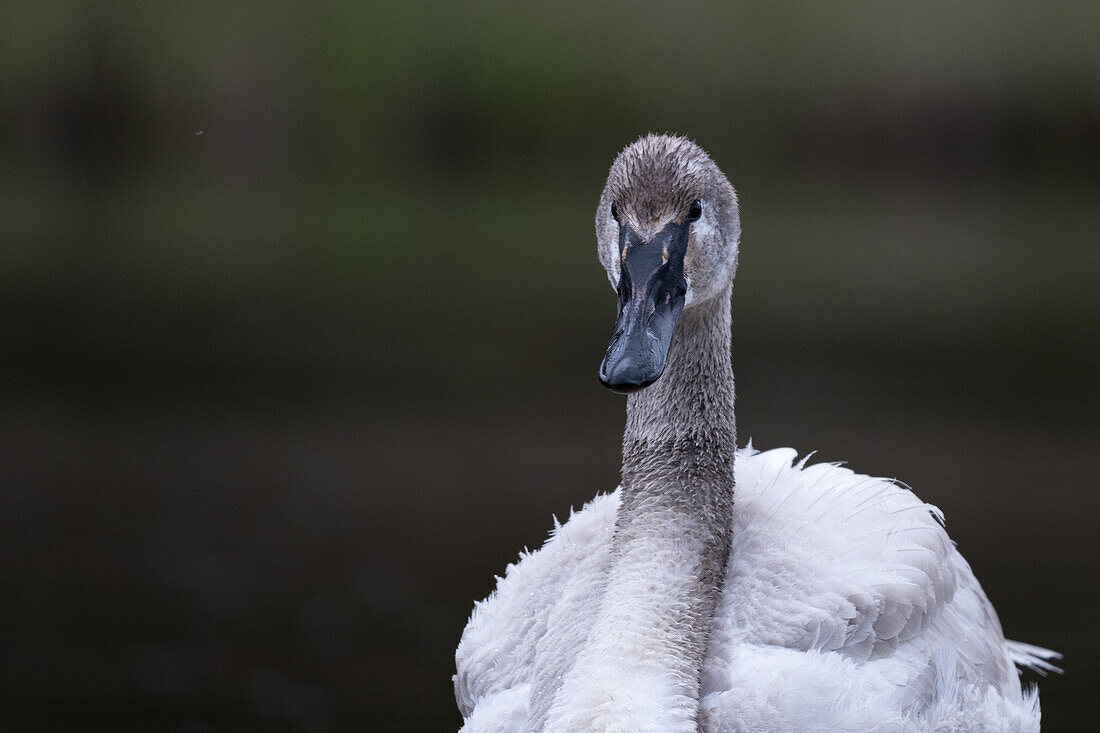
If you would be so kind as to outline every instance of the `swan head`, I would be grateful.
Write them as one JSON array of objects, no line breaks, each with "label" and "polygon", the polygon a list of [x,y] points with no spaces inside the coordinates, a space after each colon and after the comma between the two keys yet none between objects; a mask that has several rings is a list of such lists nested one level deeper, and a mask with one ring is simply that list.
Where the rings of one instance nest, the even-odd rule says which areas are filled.
[{"label": "swan head", "polygon": [[603,385],[625,394],[647,387],[662,375],[680,314],[727,293],[736,268],[740,226],[736,192],[712,159],[696,144],[681,137],[649,134],[626,147],[613,162],[595,217],[599,259],[619,297],[615,331],[598,374]]}]

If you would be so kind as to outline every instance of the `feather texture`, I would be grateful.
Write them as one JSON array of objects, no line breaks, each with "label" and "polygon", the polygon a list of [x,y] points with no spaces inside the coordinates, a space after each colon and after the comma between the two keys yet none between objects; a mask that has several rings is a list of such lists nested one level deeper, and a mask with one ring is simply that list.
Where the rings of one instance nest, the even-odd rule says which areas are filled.
[{"label": "feather texture", "polygon": [[[1005,640],[996,614],[966,562],[945,533],[943,514],[897,482],[858,474],[838,464],[809,465],[791,449],[737,451],[730,344],[730,293],[739,249],[740,221],[735,189],[700,147],[682,138],[652,134],[625,148],[613,165],[596,213],[597,252],[621,300],[615,333],[600,373],[606,385],[628,391],[621,485],[613,494],[598,497],[554,531],[544,547],[510,566],[491,597],[476,606],[457,651],[456,697],[468,731],[675,733],[742,731],[1038,731],[1038,693],[1023,690],[1013,664],[1053,672],[1054,652]],[[662,263],[653,256],[660,241],[682,248],[682,283],[665,248]],[[654,294],[662,291],[668,306],[656,320]]]},{"label": "feather texture", "polygon": [[[971,570],[945,533],[939,511],[893,481],[860,475],[835,464],[804,465],[791,448],[759,452],[750,447],[737,452],[733,545],[703,667],[699,720],[700,730],[901,731],[965,730],[1034,731],[1040,726],[1037,694],[1022,689],[1013,664],[1053,671],[1054,652],[1004,639],[998,618]],[[619,491],[593,500],[554,531],[544,547],[509,567],[493,595],[476,606],[457,652],[456,697],[466,722],[464,732],[523,730],[557,688],[549,682],[566,674],[586,642],[606,576],[619,498]],[[623,694],[632,694],[630,680],[616,680]]]}]

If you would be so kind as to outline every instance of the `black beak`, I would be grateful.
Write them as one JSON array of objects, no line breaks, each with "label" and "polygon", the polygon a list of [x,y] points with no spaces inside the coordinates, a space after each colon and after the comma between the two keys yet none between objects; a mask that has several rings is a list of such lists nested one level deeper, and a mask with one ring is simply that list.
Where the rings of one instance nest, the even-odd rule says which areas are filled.
[{"label": "black beak", "polygon": [[628,393],[645,388],[657,380],[663,373],[677,320],[684,306],[687,284],[683,270],[689,235],[689,222],[670,223],[646,243],[628,226],[621,226],[619,242],[621,273],[618,288],[618,312],[614,333],[599,372],[600,381],[615,392]]}]

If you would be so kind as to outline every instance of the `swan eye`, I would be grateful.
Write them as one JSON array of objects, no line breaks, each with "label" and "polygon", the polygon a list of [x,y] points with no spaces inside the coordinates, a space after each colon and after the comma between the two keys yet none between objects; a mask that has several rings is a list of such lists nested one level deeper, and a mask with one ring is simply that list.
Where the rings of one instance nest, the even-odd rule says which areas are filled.
[{"label": "swan eye", "polygon": [[701,217],[702,211],[702,205],[700,200],[695,200],[692,204],[689,210],[687,218],[688,224],[696,221]]},{"label": "swan eye", "polygon": [[617,223],[621,223],[619,218],[619,214],[617,206],[615,202],[612,202],[610,206],[610,212],[611,216]]}]

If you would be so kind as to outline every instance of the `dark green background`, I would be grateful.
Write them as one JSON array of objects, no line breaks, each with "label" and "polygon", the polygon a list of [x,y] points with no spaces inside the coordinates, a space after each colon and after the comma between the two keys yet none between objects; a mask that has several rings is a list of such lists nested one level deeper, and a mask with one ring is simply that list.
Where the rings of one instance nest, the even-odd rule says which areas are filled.
[{"label": "dark green background", "polygon": [[599,388],[595,375],[614,318],[614,297],[596,260],[591,216],[615,152],[645,131],[681,131],[707,148],[740,191],[744,232],[733,307],[740,436],[764,448],[788,445],[907,483],[946,512],[949,529],[998,608],[1008,636],[1064,650],[1067,674],[1041,684],[1047,730],[1078,730],[1100,717],[1094,684],[1100,674],[1096,392],[1100,207],[1100,7],[1094,2],[604,4],[574,3],[32,3],[6,3],[0,13],[0,590],[7,619],[0,642],[0,723],[7,730],[449,730],[460,722],[451,696],[452,653],[470,608],[523,546],[538,547],[556,515],[615,485],[624,400]]}]

